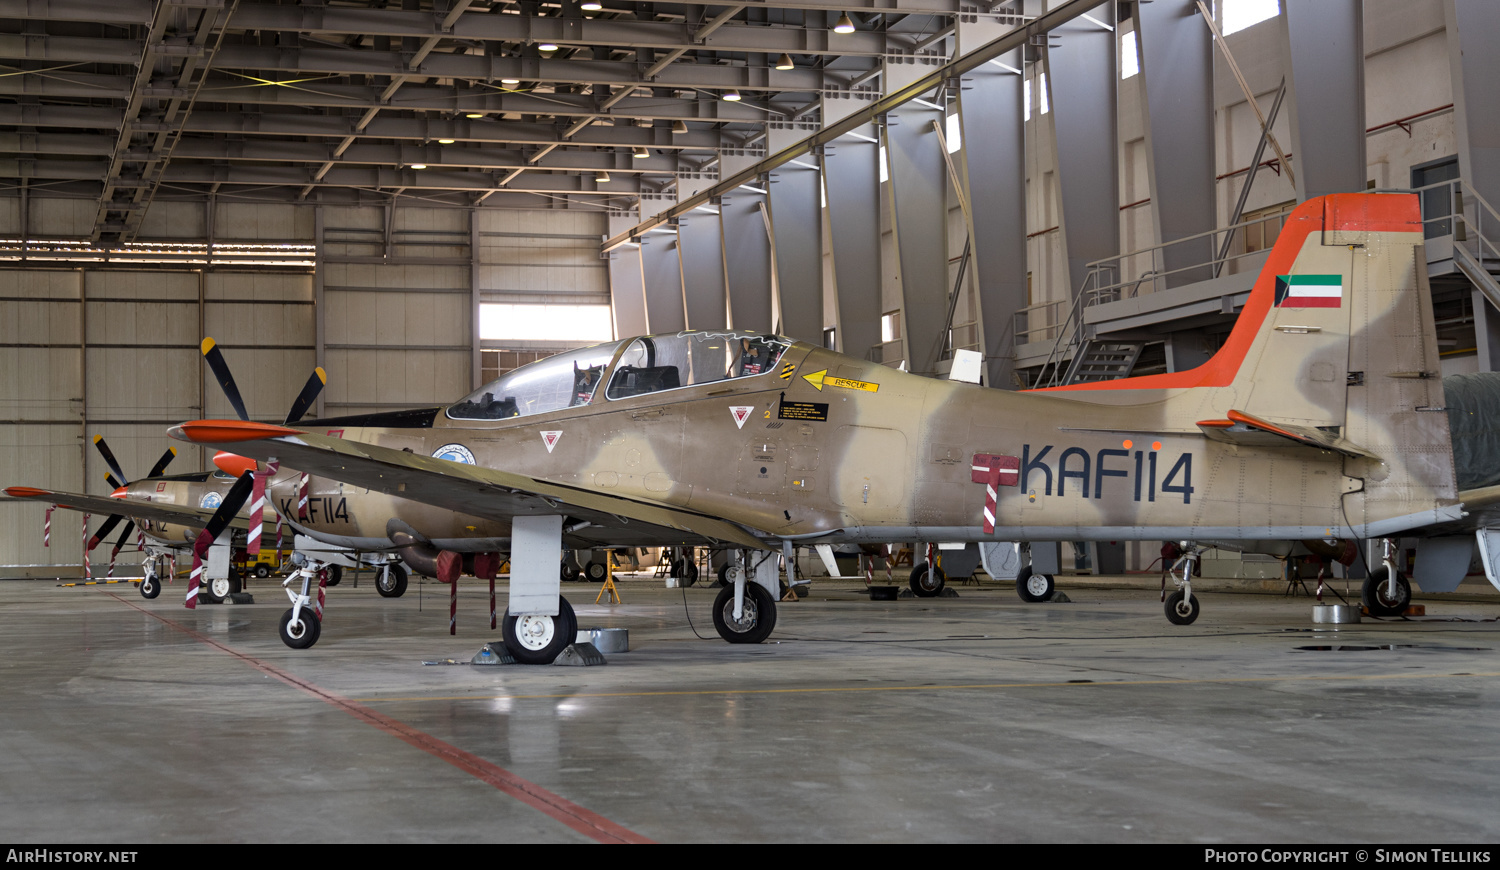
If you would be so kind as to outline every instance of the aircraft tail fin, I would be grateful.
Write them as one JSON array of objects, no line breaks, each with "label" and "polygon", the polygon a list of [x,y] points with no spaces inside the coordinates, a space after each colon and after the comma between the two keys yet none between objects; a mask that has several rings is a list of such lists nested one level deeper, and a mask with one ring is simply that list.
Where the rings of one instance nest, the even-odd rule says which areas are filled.
[{"label": "aircraft tail fin", "polygon": [[[1092,401],[1136,401],[1114,391],[1165,390],[1174,396],[1168,416],[1177,424],[1197,422],[1209,437],[1241,443],[1264,443],[1265,437],[1344,454],[1346,487],[1361,494],[1346,501],[1352,521],[1368,535],[1426,513],[1429,522],[1449,515],[1456,495],[1452,447],[1446,413],[1418,197],[1411,194],[1335,194],[1302,202],[1287,217],[1233,329],[1218,352],[1202,366],[1186,371],[1075,385],[1046,391]],[[1356,511],[1373,524],[1365,527]]]}]

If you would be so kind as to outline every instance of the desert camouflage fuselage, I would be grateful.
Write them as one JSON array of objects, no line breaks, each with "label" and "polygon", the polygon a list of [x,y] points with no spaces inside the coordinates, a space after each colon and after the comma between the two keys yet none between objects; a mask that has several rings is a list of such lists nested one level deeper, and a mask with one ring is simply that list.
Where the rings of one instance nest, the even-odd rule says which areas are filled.
[{"label": "desert camouflage fuselage", "polygon": [[[640,340],[620,342],[594,374],[583,402],[538,413],[475,420],[502,401],[490,394],[441,408],[269,427],[213,430],[187,423],[173,434],[257,458],[276,457],[310,467],[312,511],[302,527],[328,542],[364,549],[390,546],[392,529],[409,529],[443,550],[506,550],[512,514],[547,512],[595,519],[567,524],[566,547],[711,543],[769,546],[786,539],[818,542],[1139,539],[1316,539],[1386,535],[1460,519],[1416,197],[1343,194],[1303,203],[1288,219],[1230,336],[1211,361],[1191,371],[1019,393],[915,376],[805,344],[764,335],[775,359],[755,373],[701,378],[640,362]],[[296,476],[282,474],[268,490],[279,510],[296,516]],[[699,333],[655,337],[663,348],[671,342],[748,342],[749,332]],[[992,532],[984,528],[988,483],[997,485]],[[634,378],[655,379],[638,393],[618,386]]]}]

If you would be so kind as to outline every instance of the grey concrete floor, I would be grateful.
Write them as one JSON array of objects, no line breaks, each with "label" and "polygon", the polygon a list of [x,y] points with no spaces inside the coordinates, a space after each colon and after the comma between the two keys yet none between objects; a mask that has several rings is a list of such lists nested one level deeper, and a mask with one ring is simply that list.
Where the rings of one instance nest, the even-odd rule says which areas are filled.
[{"label": "grey concrete floor", "polygon": [[[684,618],[683,593],[644,579],[622,583],[625,605],[594,606],[595,585],[564,584],[582,625],[628,627],[633,648],[599,668],[423,666],[423,660],[468,659],[489,638],[486,592],[472,579],[461,587],[457,638],[447,635],[447,594],[434,584],[388,601],[366,583],[332,589],[322,639],[311,651],[288,650],[275,635],[286,601],[272,582],[255,583],[256,605],[180,608],[180,583],[148,603],[131,586],[60,588],[43,581],[0,582],[0,838],[14,842],[311,841],[589,841],[581,832],[473,771],[486,763],[640,836],[659,841],[1492,842],[1500,837],[1500,622],[1500,600],[1426,599],[1428,618],[1314,630],[1307,598],[1208,592],[1195,626],[1169,626],[1152,590],[1070,588],[1073,603],[1024,605],[1008,587],[959,587],[959,599],[866,601],[853,583],[816,582],[807,600],[783,605],[773,643],[732,647],[714,637],[708,612],[714,589],[684,591],[700,640]],[[448,746],[479,759],[467,768],[450,763]]]}]

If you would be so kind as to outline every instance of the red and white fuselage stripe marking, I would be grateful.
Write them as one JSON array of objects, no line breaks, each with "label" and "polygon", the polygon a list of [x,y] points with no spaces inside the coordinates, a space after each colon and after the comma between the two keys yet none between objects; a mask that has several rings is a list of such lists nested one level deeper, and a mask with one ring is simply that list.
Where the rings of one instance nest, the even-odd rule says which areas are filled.
[{"label": "red and white fuselage stripe marking", "polygon": [[309,490],[309,477],[307,473],[303,473],[300,478],[299,487],[298,519],[305,522],[308,518]]},{"label": "red and white fuselage stripe marking", "polygon": [[984,534],[994,534],[995,528],[998,495],[997,490],[1001,469],[990,469],[989,478],[986,482],[986,498],[983,513],[984,520],[983,528]]}]

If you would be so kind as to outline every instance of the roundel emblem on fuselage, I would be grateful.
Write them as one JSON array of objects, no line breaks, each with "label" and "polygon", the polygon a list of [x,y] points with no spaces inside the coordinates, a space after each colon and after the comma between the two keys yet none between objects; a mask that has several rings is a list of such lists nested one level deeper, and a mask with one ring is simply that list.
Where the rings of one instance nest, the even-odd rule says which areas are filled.
[{"label": "roundel emblem on fuselage", "polygon": [[432,453],[433,457],[449,461],[472,465],[476,463],[473,453],[466,447],[457,443],[451,443],[442,446]]},{"label": "roundel emblem on fuselage", "polygon": [[204,494],[200,500],[200,508],[213,510],[218,508],[222,504],[223,500],[222,494],[216,491],[211,491]]}]

